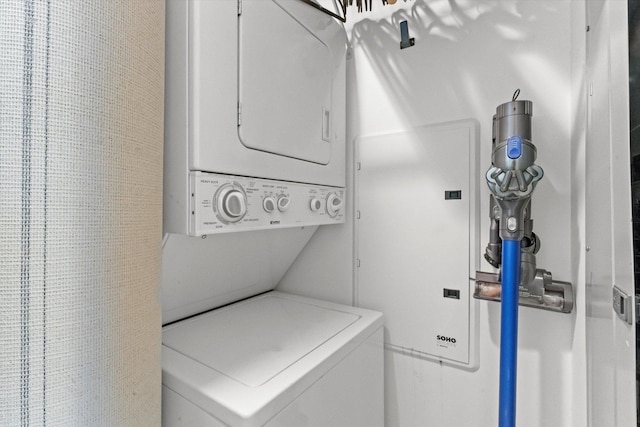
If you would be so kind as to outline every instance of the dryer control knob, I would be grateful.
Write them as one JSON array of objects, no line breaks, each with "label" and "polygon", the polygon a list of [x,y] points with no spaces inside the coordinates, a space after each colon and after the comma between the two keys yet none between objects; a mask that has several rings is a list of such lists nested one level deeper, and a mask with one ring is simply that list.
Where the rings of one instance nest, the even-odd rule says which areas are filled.
[{"label": "dryer control knob", "polygon": [[268,213],[272,213],[275,211],[276,207],[276,202],[274,198],[272,197],[266,197],[263,201],[263,209]]},{"label": "dryer control knob", "polygon": [[317,198],[313,198],[310,202],[310,207],[311,211],[316,212],[318,212],[322,207],[322,202],[321,200]]},{"label": "dryer control knob", "polygon": [[326,210],[329,216],[333,218],[337,216],[339,212],[343,205],[343,201],[339,197],[339,196],[334,193],[330,193],[327,197],[326,202]]},{"label": "dryer control knob", "polygon": [[219,189],[216,196],[217,212],[219,217],[223,220],[229,222],[238,222],[244,217],[247,212],[246,196],[242,188],[238,185],[232,184],[228,184]]},{"label": "dryer control knob", "polygon": [[291,200],[288,196],[278,196],[277,205],[279,212],[283,212],[287,210],[290,204]]}]

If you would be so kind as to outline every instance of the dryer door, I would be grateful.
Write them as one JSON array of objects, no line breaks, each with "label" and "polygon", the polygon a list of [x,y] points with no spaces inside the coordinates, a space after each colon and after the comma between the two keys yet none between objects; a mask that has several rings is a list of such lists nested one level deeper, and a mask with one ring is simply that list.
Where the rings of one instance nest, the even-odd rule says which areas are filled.
[{"label": "dryer door", "polygon": [[243,0],[239,17],[238,71],[239,122],[238,131],[241,143],[248,148],[325,165],[331,160],[332,111],[332,72],[333,62],[330,48],[324,40],[329,40],[342,27],[334,19],[298,0]]}]

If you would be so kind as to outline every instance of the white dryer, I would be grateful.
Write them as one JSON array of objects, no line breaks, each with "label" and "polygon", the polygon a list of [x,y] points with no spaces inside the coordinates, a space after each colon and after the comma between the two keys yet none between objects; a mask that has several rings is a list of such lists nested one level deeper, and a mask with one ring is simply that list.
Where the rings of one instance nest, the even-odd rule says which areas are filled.
[{"label": "white dryer", "polygon": [[346,36],[342,24],[301,0],[167,0],[167,38],[163,272],[161,295],[163,310],[163,426],[253,426],[380,427],[384,424],[382,315],[376,312],[272,291],[320,224],[339,224],[345,221],[345,70]]},{"label": "white dryer", "polygon": [[[346,36],[342,23],[300,0],[167,0],[164,193],[164,228],[166,232],[196,235],[194,213],[204,199],[208,200],[206,208],[216,207],[218,201],[210,195],[199,195],[200,185],[209,173],[307,184],[309,189],[302,198],[289,198],[292,207],[298,205],[313,213],[327,213],[327,198],[314,211],[311,204],[313,184],[339,189],[339,201],[331,200],[332,207],[339,207],[344,198],[345,174],[345,124]],[[237,184],[243,188],[226,202],[220,199],[219,210],[230,215],[219,215],[221,222],[240,224],[256,220],[254,215],[270,210],[270,204],[262,206],[242,199],[248,194],[242,183]],[[283,225],[287,218],[275,217],[267,225]],[[201,234],[215,233],[228,227],[210,227]],[[322,223],[341,222],[339,217],[331,220],[326,215]],[[270,196],[265,192],[260,195],[261,201]],[[274,197],[284,194],[274,191]]]}]

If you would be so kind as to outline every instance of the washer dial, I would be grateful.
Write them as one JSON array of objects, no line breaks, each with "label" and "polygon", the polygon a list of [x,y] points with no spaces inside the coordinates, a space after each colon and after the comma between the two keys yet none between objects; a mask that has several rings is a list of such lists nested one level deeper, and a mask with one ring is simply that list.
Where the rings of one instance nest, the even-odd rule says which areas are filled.
[{"label": "washer dial", "polygon": [[333,218],[337,216],[339,212],[343,205],[343,201],[338,195],[334,193],[330,193],[327,197],[326,202],[326,210],[328,215]]},{"label": "washer dial", "polygon": [[226,184],[219,188],[215,196],[217,215],[223,221],[231,223],[240,221],[245,215],[247,211],[247,200],[243,187],[236,183],[231,184]]},{"label": "washer dial", "polygon": [[276,207],[276,200],[272,197],[270,196],[263,199],[263,209],[268,213],[272,213],[275,211]]},{"label": "washer dial", "polygon": [[321,199],[316,198],[312,198],[310,202],[310,208],[312,212],[319,212],[322,207],[322,203]]},{"label": "washer dial", "polygon": [[278,211],[283,212],[287,210],[290,204],[291,200],[288,196],[282,195],[280,196],[279,196],[277,201]]}]

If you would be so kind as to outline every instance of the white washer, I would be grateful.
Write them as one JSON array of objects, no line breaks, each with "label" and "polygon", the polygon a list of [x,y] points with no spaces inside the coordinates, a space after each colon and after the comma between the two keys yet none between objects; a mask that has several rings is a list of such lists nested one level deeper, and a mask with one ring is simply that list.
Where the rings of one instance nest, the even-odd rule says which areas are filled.
[{"label": "white washer", "polygon": [[167,326],[163,329],[163,426],[262,426],[372,427],[384,425],[382,315],[377,312],[276,292],[265,294]]},{"label": "white washer", "polygon": [[[163,328],[163,426],[261,426],[374,427],[383,425],[383,357],[382,314],[370,311],[271,291],[220,309],[215,307],[273,289],[319,225],[344,223],[345,181],[345,123],[346,35],[342,24],[301,0],[167,0],[164,202],[164,223],[162,304],[165,321],[184,319]],[[321,0],[323,4],[337,3],[333,0]]]}]

